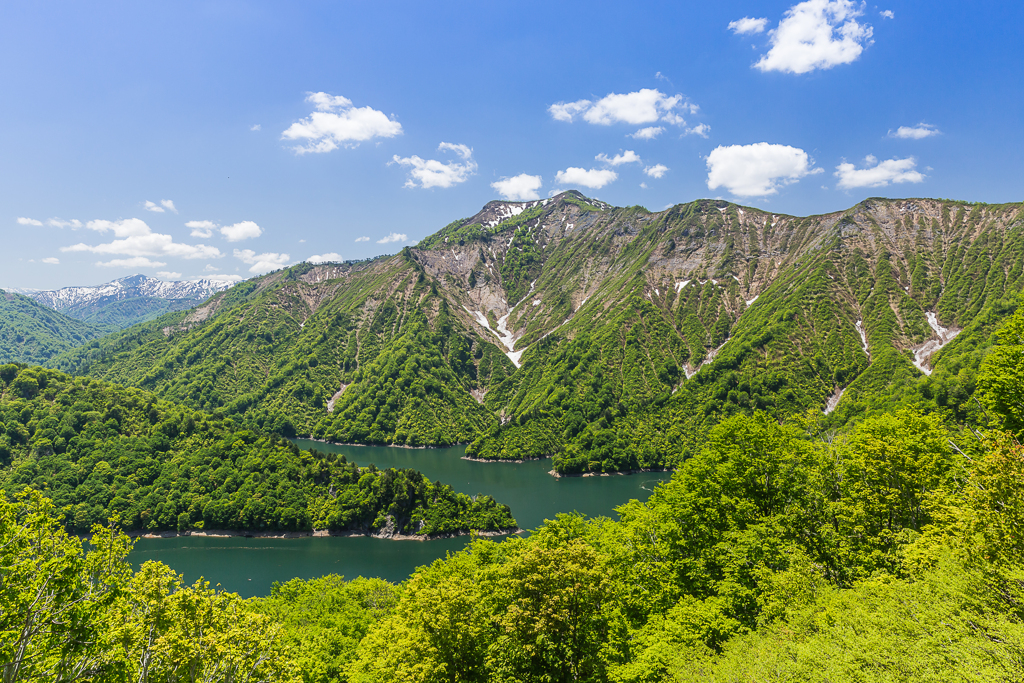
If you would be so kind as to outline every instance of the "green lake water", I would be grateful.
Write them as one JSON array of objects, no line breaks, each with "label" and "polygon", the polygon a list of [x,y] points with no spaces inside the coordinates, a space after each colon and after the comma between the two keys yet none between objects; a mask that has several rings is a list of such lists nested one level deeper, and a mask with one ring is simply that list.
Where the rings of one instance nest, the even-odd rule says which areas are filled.
[{"label": "green lake water", "polygon": [[[396,541],[363,537],[294,539],[179,537],[138,540],[130,558],[136,567],[146,560],[160,560],[180,573],[190,582],[202,578],[245,596],[268,594],[273,582],[336,573],[348,577],[373,576],[401,582],[417,567],[461,549],[469,541],[466,537],[428,541]],[[656,484],[671,477],[665,472],[599,477],[556,478],[549,475],[551,460],[516,463],[482,463],[463,460],[464,446],[444,449],[413,449],[378,447],[341,446],[296,439],[299,447],[344,453],[349,460],[364,466],[415,468],[431,480],[443,482],[466,494],[487,494],[510,507],[521,528],[530,529],[562,512],[579,512],[589,516],[614,516],[614,508],[631,499],[646,499]]]}]

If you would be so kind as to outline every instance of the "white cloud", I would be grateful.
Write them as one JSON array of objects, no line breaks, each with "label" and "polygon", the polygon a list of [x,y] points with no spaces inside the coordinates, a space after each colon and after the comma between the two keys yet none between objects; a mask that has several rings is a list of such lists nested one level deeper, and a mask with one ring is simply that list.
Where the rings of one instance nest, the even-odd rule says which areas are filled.
[{"label": "white cloud", "polygon": [[214,274],[191,278],[192,280],[205,279],[215,282],[221,282],[234,283],[243,280],[244,278],[235,274]]},{"label": "white cloud", "polygon": [[628,136],[635,139],[646,140],[651,140],[655,138],[663,132],[664,132],[664,128],[660,126],[654,126],[650,127],[645,127]]},{"label": "white cloud", "polygon": [[880,15],[884,18],[893,19],[895,15],[893,11],[891,10],[882,10],[884,11],[880,11]]},{"label": "white cloud", "polygon": [[863,14],[862,9],[851,0],[807,0],[789,8],[778,27],[769,33],[772,47],[754,66],[763,71],[777,71],[800,74],[850,63],[859,58],[866,44],[870,44],[873,30],[871,26],[857,22],[855,18]]},{"label": "white cloud", "polygon": [[895,131],[889,131],[889,137],[905,139],[921,139],[940,134],[940,132],[934,125],[923,123],[913,126],[901,126]]},{"label": "white cloud", "polygon": [[163,199],[160,203],[162,207],[174,213],[179,213],[175,206],[173,201],[168,199]]},{"label": "white cloud", "polygon": [[[554,119],[559,121],[572,122],[579,114],[587,122],[598,125],[611,125],[615,123],[625,123],[639,125],[662,121],[675,125],[684,125],[685,121],[678,110],[694,113],[698,110],[698,106],[685,102],[681,95],[669,96],[656,89],[642,89],[635,92],[620,94],[612,93],[594,102],[587,100],[552,105],[547,109]],[[640,130],[634,136],[643,139],[649,139],[660,133],[652,130],[645,134]]]},{"label": "white cloud", "polygon": [[648,187],[646,183],[644,182],[643,181],[640,185],[641,188],[643,189],[647,189]]},{"label": "white cloud", "polygon": [[658,179],[664,176],[669,169],[668,167],[661,164],[656,165],[647,167],[644,169],[644,173],[649,176]]},{"label": "white cloud", "polygon": [[83,225],[78,219],[74,219],[67,221],[57,218],[52,218],[47,221],[47,225],[60,228],[69,227],[76,229],[83,227]]},{"label": "white cloud", "polygon": [[355,242],[367,242],[371,239],[367,236],[362,236],[355,239]]},{"label": "white cloud", "polygon": [[556,121],[572,122],[575,115],[587,110],[592,103],[590,100],[579,100],[579,101],[567,103],[559,103],[551,105],[548,109],[549,112]]},{"label": "white cloud", "polygon": [[181,272],[163,271],[159,271],[155,274],[159,277],[168,280],[179,280],[182,276]]},{"label": "white cloud", "polygon": [[780,186],[795,182],[808,175],[823,172],[822,168],[813,168],[813,163],[804,150],[784,145],[763,142],[747,145],[718,146],[707,157],[708,178],[707,183],[709,190],[724,187],[733,195],[745,197],[774,195]]},{"label": "white cloud", "polygon": [[400,242],[404,242],[408,241],[408,236],[405,234],[392,232],[383,238],[377,241],[378,244],[383,244]]},{"label": "white cloud", "polygon": [[261,125],[259,124],[255,124],[250,127],[250,131],[254,131],[253,132],[262,130],[261,129]]},{"label": "white cloud", "polygon": [[166,263],[158,261],[153,261],[147,258],[141,256],[124,259],[116,259],[105,262],[97,262],[95,265],[103,267],[130,268],[148,268],[165,266]]},{"label": "white cloud", "polygon": [[538,175],[534,176],[524,173],[511,177],[503,178],[490,184],[504,199],[521,201],[536,200],[540,198],[538,191],[542,185],[542,177]]},{"label": "white cloud", "polygon": [[166,209],[163,207],[151,201],[146,200],[145,205],[145,209],[152,212],[160,213],[164,213]]},{"label": "white cloud", "polygon": [[465,181],[477,170],[477,164],[472,158],[472,149],[465,145],[442,142],[437,150],[454,152],[460,157],[461,161],[450,161],[443,163],[437,160],[425,160],[415,155],[404,159],[395,154],[391,163],[412,167],[409,176],[404,186],[410,188],[419,186],[426,189],[435,187],[448,188]]},{"label": "white cloud", "polygon": [[745,18],[730,22],[727,27],[730,30],[739,35],[757,34],[761,33],[766,29],[768,22],[768,18],[759,18],[743,17]]},{"label": "white cloud", "polygon": [[282,139],[307,141],[293,148],[297,154],[330,152],[341,146],[351,147],[377,137],[390,138],[403,133],[401,124],[387,117],[383,112],[367,107],[356,108],[348,98],[320,92],[308,94],[306,101],[312,103],[317,110],[306,118],[294,123],[282,133]]},{"label": "white cloud", "polygon": [[215,258],[223,256],[217,248],[204,245],[191,245],[174,242],[172,236],[152,232],[147,224],[139,219],[134,218],[117,221],[97,220],[86,223],[88,229],[100,232],[113,232],[115,237],[122,238],[106,244],[92,245],[82,243],[60,248],[64,252],[85,252],[124,255],[132,257],[175,257],[188,259]]},{"label": "white cloud", "polygon": [[232,225],[221,227],[220,232],[228,242],[235,242],[257,237],[261,235],[263,231],[254,221],[243,221]]},{"label": "white cloud", "polygon": [[53,265],[59,265],[59,259],[55,257],[48,257],[41,259],[42,263]]},{"label": "white cloud", "polygon": [[206,264],[204,267],[204,272],[216,272],[220,269],[216,267],[211,264]]},{"label": "white cloud", "polygon": [[186,227],[191,228],[190,236],[207,239],[212,237],[214,230],[218,227],[216,223],[206,220],[201,221],[189,221],[185,223]]},{"label": "white cloud", "polygon": [[697,135],[706,139],[711,129],[710,126],[704,123],[701,123],[696,126],[686,129],[685,134],[689,135],[692,134]]},{"label": "white cloud", "polygon": [[41,221],[25,217],[18,217],[16,220],[19,225],[32,226],[36,226],[38,227],[44,225]]},{"label": "white cloud", "polygon": [[289,254],[268,252],[258,254],[252,250],[247,249],[243,250],[234,249],[233,255],[244,263],[250,265],[249,272],[259,274],[279,269],[285,266],[289,262],[290,258]]},{"label": "white cloud", "polygon": [[325,254],[315,255],[309,257],[305,260],[310,263],[315,264],[330,262],[339,262],[343,260],[339,253],[330,252]]},{"label": "white cloud", "polygon": [[576,185],[586,187],[592,189],[599,189],[609,184],[618,178],[617,172],[607,169],[592,169],[588,170],[576,167],[570,167],[563,171],[559,171],[556,175],[556,183],[560,185]]},{"label": "white cloud", "polygon": [[642,162],[640,158],[633,150],[626,150],[626,151],[611,158],[602,153],[597,155],[595,159],[612,166],[617,166],[628,163],[637,163]]},{"label": "white cloud", "polygon": [[901,159],[892,159],[880,162],[873,156],[869,155],[865,158],[866,168],[856,169],[853,163],[843,163],[836,167],[835,176],[839,178],[838,188],[845,189],[886,186],[892,183],[902,183],[906,182],[917,183],[922,182],[926,176],[915,170],[917,161],[912,157]]}]

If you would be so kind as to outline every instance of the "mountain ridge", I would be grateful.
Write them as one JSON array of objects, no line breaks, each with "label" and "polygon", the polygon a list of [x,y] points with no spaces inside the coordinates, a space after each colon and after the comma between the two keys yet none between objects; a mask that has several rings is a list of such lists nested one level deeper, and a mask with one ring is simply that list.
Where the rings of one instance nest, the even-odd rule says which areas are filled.
[{"label": "mountain ridge", "polygon": [[[155,390],[164,397],[241,416],[262,428],[341,441],[435,445],[471,440],[469,455],[487,458],[555,457],[555,468],[566,473],[665,466],[678,462],[709,427],[733,412],[767,409],[780,419],[830,407],[825,422],[841,425],[899,396],[968,420],[972,373],[998,320],[1013,310],[1024,283],[1021,204],[985,205],[926,199],[869,199],[845,210],[809,217],[788,216],[718,200],[699,200],[652,213],[641,207],[615,207],[569,192],[535,202],[490,202],[474,216],[454,222],[401,253],[352,264],[302,264],[243,283],[188,312],[174,313],[64,356],[57,366]],[[932,323],[961,333],[938,345]]]}]

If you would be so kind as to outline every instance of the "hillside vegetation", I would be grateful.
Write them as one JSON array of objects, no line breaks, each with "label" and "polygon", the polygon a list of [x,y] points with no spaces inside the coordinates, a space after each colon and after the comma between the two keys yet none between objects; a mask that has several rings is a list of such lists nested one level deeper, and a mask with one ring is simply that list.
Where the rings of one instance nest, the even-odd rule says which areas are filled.
[{"label": "hillside vegetation", "polygon": [[20,294],[0,290],[0,363],[16,362],[34,364],[44,363],[56,356],[102,336],[110,329],[72,319],[58,312],[51,310]]},{"label": "hillside vegetation", "polygon": [[231,419],[217,418],[159,399],[148,392],[85,378],[73,378],[53,370],[8,364],[0,367],[0,489],[11,498],[28,487],[46,494],[62,512],[67,529],[80,534],[115,517],[125,530],[142,532],[216,530],[276,533],[317,530],[374,534],[431,536],[473,531],[509,531],[517,528],[508,508],[487,496],[468,497],[413,470],[361,468],[336,454],[300,450],[288,440],[239,428]]},{"label": "hillside vegetation", "polygon": [[711,427],[733,415],[764,411],[779,420],[815,410],[824,428],[836,428],[903,404],[975,427],[983,419],[973,399],[977,370],[998,324],[1017,309],[1024,284],[1024,221],[1020,205],[982,205],[939,200],[868,200],[846,211],[803,219],[703,199],[654,213],[640,207],[615,208],[569,191],[545,201],[490,203],[475,217],[459,220],[398,255],[357,263],[296,266],[237,286],[192,311],[173,314],[89,344],[52,361],[57,368],[152,390],[159,396],[232,418],[251,428],[348,442],[435,445],[470,442],[468,454],[481,458],[554,457],[554,469],[567,474],[676,466],[695,451]]},{"label": "hillside vegetation", "polygon": [[[616,520],[563,515],[524,537],[498,543],[476,539],[466,550],[420,568],[402,585],[333,576],[276,585],[271,596],[244,601],[201,584],[186,586],[168,569],[152,561],[133,574],[125,560],[127,539],[97,526],[91,550],[63,534],[51,505],[37,494],[0,504],[2,562],[13,579],[2,584],[0,629],[14,636],[4,652],[7,670],[24,666],[24,678],[90,669],[95,680],[133,679],[174,680],[185,667],[204,680],[240,679],[243,672],[265,681],[420,683],[448,681],[578,681],[592,683],[784,681],[846,683],[869,681],[1017,682],[1024,673],[1024,448],[1019,444],[1024,380],[1024,313],[1017,313],[998,332],[999,343],[980,365],[978,395],[992,422],[985,432],[949,429],[937,415],[908,410],[872,415],[837,435],[798,418],[781,424],[763,412],[732,415],[710,429],[703,445],[646,501],[623,504]],[[21,629],[22,614],[30,614],[38,630]]]}]

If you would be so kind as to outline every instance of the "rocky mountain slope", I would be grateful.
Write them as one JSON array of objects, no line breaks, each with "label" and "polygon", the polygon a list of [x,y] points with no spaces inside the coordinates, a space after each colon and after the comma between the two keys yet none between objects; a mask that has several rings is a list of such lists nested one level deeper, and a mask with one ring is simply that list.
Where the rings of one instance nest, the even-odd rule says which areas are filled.
[{"label": "rocky mountain slope", "polygon": [[343,441],[421,445],[471,441],[470,454],[484,458],[555,457],[555,468],[564,472],[607,471],[671,465],[686,455],[711,425],[736,412],[765,409],[780,419],[813,411],[824,429],[901,401],[970,421],[973,374],[998,322],[1015,309],[1024,281],[1024,220],[1020,205],[981,205],[938,200],[868,200],[844,212],[801,218],[706,199],[652,213],[641,207],[617,208],[569,191],[547,200],[490,203],[472,218],[456,221],[403,253],[356,264],[299,265],[218,293],[203,306],[130,329],[61,358],[59,367],[153,389],[165,397],[236,415],[261,427]]},{"label": "rocky mountain slope", "polygon": [[168,282],[137,274],[96,286],[86,287],[67,287],[56,290],[42,291],[24,290],[24,294],[41,304],[76,319],[116,329],[125,328],[169,312],[188,309],[205,300],[215,293],[228,288],[230,283],[205,279],[194,281],[182,281]]},{"label": "rocky mountain slope", "polygon": [[43,363],[57,355],[103,335],[107,330],[68,317],[43,306],[28,298],[12,291],[0,290],[0,364],[12,362],[34,364]]}]

